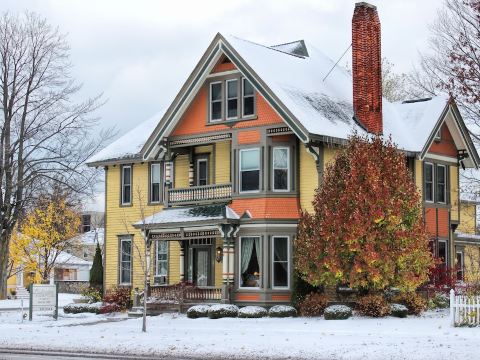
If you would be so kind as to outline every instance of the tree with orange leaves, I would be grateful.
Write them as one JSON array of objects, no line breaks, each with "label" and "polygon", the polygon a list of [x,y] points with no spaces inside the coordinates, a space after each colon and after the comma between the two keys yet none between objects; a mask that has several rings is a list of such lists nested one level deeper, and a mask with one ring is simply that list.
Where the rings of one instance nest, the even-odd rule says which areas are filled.
[{"label": "tree with orange leaves", "polygon": [[339,152],[334,162],[327,166],[323,181],[314,198],[314,213],[303,212],[299,223],[298,234],[295,245],[295,265],[301,277],[312,285],[329,285],[344,284],[356,289],[375,291],[390,287],[397,287],[404,291],[411,291],[428,280],[429,269],[434,262],[428,246],[428,237],[422,220],[421,199],[411,174],[406,165],[406,158],[395,146],[391,140],[385,140],[380,137],[363,138],[356,135],[350,138],[346,148]]}]

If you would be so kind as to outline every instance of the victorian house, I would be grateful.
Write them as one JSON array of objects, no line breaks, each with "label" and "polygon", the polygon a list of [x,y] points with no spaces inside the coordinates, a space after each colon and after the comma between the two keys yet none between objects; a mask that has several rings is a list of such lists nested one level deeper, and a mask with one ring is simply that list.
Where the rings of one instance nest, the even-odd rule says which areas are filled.
[{"label": "victorian house", "polygon": [[315,190],[322,181],[324,169],[354,131],[360,134],[373,133],[390,136],[403,152],[423,198],[425,223],[432,237],[433,251],[450,267],[455,263],[456,250],[453,233],[460,222],[459,191],[459,167],[477,168],[480,160],[454,100],[446,96],[393,103],[382,98],[380,24],[376,8],[368,3],[357,3],[352,22],[353,76],[337,65],[313,45],[303,40],[274,45],[263,45],[232,36],[216,35],[169,107],[135,128],[88,160],[89,166],[104,167],[106,180],[105,247],[105,288],[117,286],[143,287],[142,258],[145,234],[154,241],[152,291],[183,281],[194,282],[203,293],[203,298],[213,301],[229,301],[240,305],[289,303],[291,294],[293,266],[294,239],[301,210],[311,211]]}]

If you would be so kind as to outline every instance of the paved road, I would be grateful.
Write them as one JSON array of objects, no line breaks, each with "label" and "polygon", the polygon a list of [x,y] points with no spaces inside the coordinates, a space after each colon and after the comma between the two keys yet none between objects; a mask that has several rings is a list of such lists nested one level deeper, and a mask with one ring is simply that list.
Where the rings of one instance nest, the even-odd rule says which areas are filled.
[{"label": "paved road", "polygon": [[[0,360],[31,360],[35,359],[42,360],[102,360],[110,359],[129,360],[162,360],[167,359],[184,360],[188,359],[165,357],[130,356],[120,355],[94,354],[87,354],[63,352],[54,352],[19,350],[4,350],[0,349]],[[196,360],[191,358],[190,358],[188,360]]]}]

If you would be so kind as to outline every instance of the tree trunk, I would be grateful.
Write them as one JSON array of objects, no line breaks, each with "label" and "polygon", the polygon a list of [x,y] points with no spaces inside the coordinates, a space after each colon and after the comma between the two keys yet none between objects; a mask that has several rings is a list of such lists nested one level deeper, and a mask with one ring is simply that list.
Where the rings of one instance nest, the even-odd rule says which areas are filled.
[{"label": "tree trunk", "polygon": [[8,269],[9,247],[10,243],[11,233],[5,230],[0,236],[0,300],[6,299],[7,295],[7,289]]}]

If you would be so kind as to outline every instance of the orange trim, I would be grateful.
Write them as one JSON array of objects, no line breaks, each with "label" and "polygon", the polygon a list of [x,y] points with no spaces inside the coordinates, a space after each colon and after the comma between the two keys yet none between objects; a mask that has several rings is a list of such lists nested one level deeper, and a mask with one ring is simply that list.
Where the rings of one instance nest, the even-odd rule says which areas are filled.
[{"label": "orange trim", "polygon": [[449,218],[448,209],[444,208],[438,208],[438,220],[437,218],[438,224],[438,232],[439,236],[446,237],[450,236],[449,235]]},{"label": "orange trim", "polygon": [[259,301],[260,299],[260,295],[256,294],[257,295],[238,294],[236,297],[236,300],[239,301]]},{"label": "orange trim", "polygon": [[260,131],[258,130],[252,130],[250,131],[242,131],[238,133],[238,141],[237,139],[238,144],[252,144],[259,143],[260,141]]},{"label": "orange trim", "polygon": [[272,300],[279,301],[290,301],[290,295],[272,295],[271,298]]},{"label": "orange trim", "polygon": [[252,199],[234,199],[230,206],[235,212],[241,216],[247,209],[251,214],[254,219],[298,219],[300,215],[298,198],[256,198]]}]

